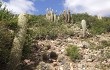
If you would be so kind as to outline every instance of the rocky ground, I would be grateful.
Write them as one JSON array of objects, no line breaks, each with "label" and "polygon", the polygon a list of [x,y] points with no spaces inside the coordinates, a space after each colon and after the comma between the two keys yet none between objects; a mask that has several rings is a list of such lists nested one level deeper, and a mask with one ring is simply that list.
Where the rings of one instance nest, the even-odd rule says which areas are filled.
[{"label": "rocky ground", "polygon": [[[98,47],[100,49],[96,49],[95,45],[96,46],[100,46],[101,45],[101,41],[105,41],[109,42],[110,40],[110,34],[108,33],[109,34],[104,34],[92,36],[87,38],[81,38],[81,29],[76,27],[77,28],[78,29],[74,30],[75,34],[76,35],[72,36],[58,37],[57,39],[53,40],[34,40],[33,43],[33,47],[32,51],[33,51],[32,55],[29,59],[25,59],[24,62],[25,66],[26,64],[26,69],[24,70],[110,70],[110,45],[106,47],[105,46],[102,50],[102,48]],[[73,61],[68,57],[66,52],[65,49],[68,48],[68,45],[74,45],[78,47],[80,54],[81,52],[82,58],[82,59],[74,61]],[[108,55],[105,55],[105,53],[108,53]],[[76,28],[74,27],[72,27],[70,28]],[[88,35],[90,35],[89,32]]]}]

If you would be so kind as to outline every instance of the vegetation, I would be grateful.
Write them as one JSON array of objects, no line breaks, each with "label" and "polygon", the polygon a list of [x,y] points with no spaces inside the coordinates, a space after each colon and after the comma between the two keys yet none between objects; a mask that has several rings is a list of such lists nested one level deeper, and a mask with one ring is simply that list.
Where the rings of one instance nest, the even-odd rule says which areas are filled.
[{"label": "vegetation", "polygon": [[[31,52],[31,47],[32,49],[31,45],[33,40],[38,40],[51,39],[53,40],[57,38],[58,37],[67,35],[70,36],[74,36],[74,31],[71,29],[69,28],[74,24],[76,24],[80,26],[81,20],[84,19],[87,21],[87,28],[91,34],[92,33],[94,35],[110,32],[110,18],[106,17],[102,17],[104,18],[101,20],[97,19],[97,16],[91,16],[86,13],[82,14],[72,14],[72,18],[70,19],[72,19],[74,23],[65,24],[62,17],[62,19],[61,19],[57,22],[51,22],[47,20],[46,20],[44,15],[32,15],[28,14],[29,21],[28,22],[28,26],[29,24],[27,31],[26,38],[26,42],[25,42],[23,51],[22,55],[22,59],[28,58],[28,57]],[[13,14],[4,7],[2,10],[1,7],[2,3],[0,3],[0,70],[4,68],[1,67],[6,67],[6,64],[10,61],[9,59],[10,51],[12,47],[12,44],[14,36],[17,34],[18,28],[17,24],[18,16],[18,15]],[[81,53],[80,55],[78,48],[76,46],[70,45],[72,46],[68,46],[68,48],[66,50],[68,55],[72,60],[76,60],[81,58]],[[96,49],[100,49],[100,48],[102,49],[108,46],[110,46],[110,43],[105,41],[102,41],[102,46],[94,47]],[[110,56],[108,52],[106,55],[108,59],[109,57],[110,59]]]},{"label": "vegetation", "polygon": [[77,46],[69,45],[67,49],[66,48],[67,54],[73,61],[81,59],[81,54],[80,54]]},{"label": "vegetation", "polygon": [[91,16],[86,13],[82,14],[74,14],[73,13],[72,18],[74,22],[74,23],[79,24],[81,23],[81,20],[85,19],[87,22],[87,28],[89,29],[90,33],[95,34],[93,35],[98,34],[100,34],[108,32],[110,32],[110,18],[105,18],[105,17],[101,20],[98,19],[97,16]]}]

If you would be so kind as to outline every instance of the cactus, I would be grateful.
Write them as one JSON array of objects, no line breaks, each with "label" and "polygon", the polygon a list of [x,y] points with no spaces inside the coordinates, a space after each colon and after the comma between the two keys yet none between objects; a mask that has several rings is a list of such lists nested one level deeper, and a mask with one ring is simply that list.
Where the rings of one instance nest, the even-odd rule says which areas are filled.
[{"label": "cactus", "polygon": [[60,16],[58,16],[57,19],[58,22],[60,20]]},{"label": "cactus", "polygon": [[46,12],[46,19],[50,19],[48,17],[49,9],[47,7]]},{"label": "cactus", "polygon": [[54,17],[53,10],[50,11],[51,21],[54,21]]},{"label": "cactus", "polygon": [[57,17],[55,13],[54,14],[54,22],[56,22],[56,17]]},{"label": "cactus", "polygon": [[83,37],[85,37],[86,33],[86,28],[87,30],[86,25],[86,21],[84,20],[82,20],[81,23],[83,31]]},{"label": "cactus", "polygon": [[18,18],[18,28],[19,26],[18,32],[15,37],[13,41],[13,47],[12,47],[9,60],[10,60],[9,62],[9,66],[8,64],[9,68],[8,70],[16,70],[20,63],[22,54],[23,47],[25,40],[27,29],[27,21],[26,14],[20,14]]},{"label": "cactus", "polygon": [[68,16],[67,20],[68,18],[67,22],[70,23],[71,21],[71,17],[70,10],[68,10]]},{"label": "cactus", "polygon": [[65,9],[63,13],[64,17],[64,20],[66,23],[68,19],[66,10]]},{"label": "cactus", "polygon": [[98,15],[97,18],[100,20],[102,20],[102,17]]}]

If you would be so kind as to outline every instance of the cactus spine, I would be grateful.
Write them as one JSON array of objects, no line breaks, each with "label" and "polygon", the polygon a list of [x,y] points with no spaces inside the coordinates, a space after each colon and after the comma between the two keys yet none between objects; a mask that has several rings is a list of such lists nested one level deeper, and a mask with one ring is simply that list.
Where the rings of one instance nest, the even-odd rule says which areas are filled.
[{"label": "cactus spine", "polygon": [[86,21],[84,20],[82,20],[81,23],[83,31],[83,37],[87,36],[86,35],[86,28],[87,30],[86,25]]},{"label": "cactus spine", "polygon": [[7,70],[17,70],[17,68],[19,65],[21,60],[22,52],[23,47],[25,40],[27,29],[27,21],[26,14],[20,14],[18,18],[18,28],[19,26],[18,32],[15,37],[13,41],[13,46],[11,50],[10,56],[9,60],[10,58],[9,65],[9,69]]}]

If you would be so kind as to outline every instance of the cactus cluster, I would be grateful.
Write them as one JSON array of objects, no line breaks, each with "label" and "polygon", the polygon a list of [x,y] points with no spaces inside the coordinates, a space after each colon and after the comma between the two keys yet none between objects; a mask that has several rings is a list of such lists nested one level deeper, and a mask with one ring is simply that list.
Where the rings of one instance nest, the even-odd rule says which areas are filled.
[{"label": "cactus cluster", "polygon": [[46,19],[53,22],[56,22],[57,18],[56,12],[52,11],[54,10],[50,8],[49,10],[47,7],[46,12]]},{"label": "cactus cluster", "polygon": [[100,20],[102,20],[102,16],[97,15],[99,16],[96,17]]},{"label": "cactus cluster", "polygon": [[71,15],[70,10],[65,10],[58,16],[57,17],[56,12],[52,11],[54,10],[50,8],[49,10],[47,7],[46,12],[46,19],[53,22],[59,21],[60,19],[64,19],[62,20],[66,22],[64,23],[70,23],[71,21]]},{"label": "cactus cluster", "polygon": [[71,15],[70,10],[64,10],[62,16],[63,14],[63,19],[66,23],[70,23],[71,21]]}]

